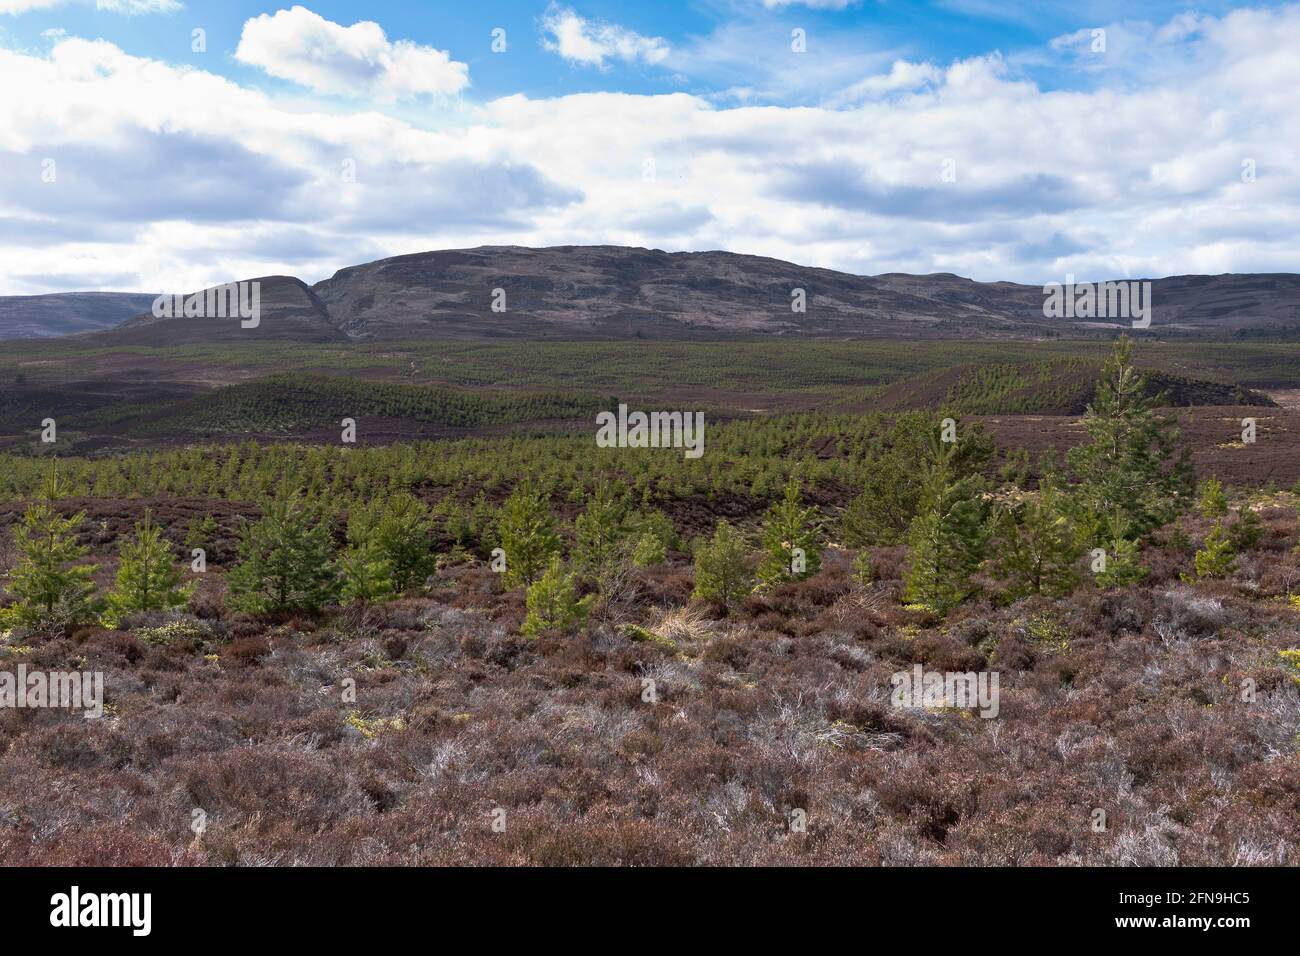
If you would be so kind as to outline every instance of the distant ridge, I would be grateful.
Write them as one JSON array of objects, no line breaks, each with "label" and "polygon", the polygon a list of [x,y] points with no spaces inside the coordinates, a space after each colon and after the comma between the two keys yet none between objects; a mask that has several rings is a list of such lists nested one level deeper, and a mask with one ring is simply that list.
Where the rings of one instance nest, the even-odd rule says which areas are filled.
[{"label": "distant ridge", "polygon": [[[537,249],[510,245],[411,254],[345,268],[311,287],[290,276],[263,277],[262,319],[255,331],[227,319],[157,319],[143,308],[116,328],[92,334],[102,344],[165,345],[246,340],[311,341],[482,339],[555,340],[719,340],[773,336],[827,339],[1024,339],[1110,335],[1130,322],[1044,317],[1042,287],[1005,282],[982,283],[950,274],[860,276],[768,258],[724,252],[675,253],[619,246],[565,246]],[[1280,273],[1172,277],[1152,280],[1153,319],[1149,334],[1170,337],[1296,336],[1300,331],[1300,274]],[[792,310],[792,294],[804,289],[806,310]]]},{"label": "distant ridge", "polygon": [[27,296],[0,296],[0,339],[42,338],[110,328],[119,324],[151,306],[156,294],[147,293],[75,292]]}]

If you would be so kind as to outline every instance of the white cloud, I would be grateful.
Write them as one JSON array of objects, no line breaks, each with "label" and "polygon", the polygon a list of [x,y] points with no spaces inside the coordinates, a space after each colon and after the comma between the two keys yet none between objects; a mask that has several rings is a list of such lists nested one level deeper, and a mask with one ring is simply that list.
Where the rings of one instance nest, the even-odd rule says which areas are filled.
[{"label": "white cloud", "polygon": [[629,62],[640,61],[649,64],[659,64],[667,59],[671,51],[666,41],[657,37],[648,37],[614,24],[585,20],[572,10],[551,4],[543,15],[542,28],[548,36],[543,39],[543,47],[574,63],[605,69],[608,60],[617,59]]},{"label": "white cloud", "polygon": [[840,10],[857,4],[861,0],[762,0],[763,6],[770,9],[778,9],[790,6],[800,5],[815,9]]},{"label": "white cloud", "polygon": [[[40,89],[42,97],[0,97],[0,294],[34,291],[35,276],[121,276],[137,290],[184,290],[253,275],[292,273],[314,281],[362,258],[482,244],[614,243],[674,249],[723,248],[863,273],[950,271],[986,280],[1043,281],[1227,271],[1294,271],[1300,259],[1300,119],[1293,90],[1300,88],[1300,6],[1200,18],[1193,32],[1174,28],[1147,53],[1156,69],[1089,90],[1042,90],[997,54],[942,65],[891,60],[858,74],[862,96],[838,106],[719,105],[702,96],[593,93],[539,99],[518,95],[462,106],[456,123],[432,129],[361,106],[325,115],[204,71],[133,56],[107,42],[66,38],[43,53],[0,49],[0,74],[16,89]],[[58,162],[58,182],[40,182],[44,158]],[[1242,182],[1241,162],[1255,160],[1258,181]],[[351,159],[357,182],[343,183],[339,170]],[[946,160],[953,160],[956,182],[941,179]]]},{"label": "white cloud", "polygon": [[896,59],[888,73],[868,77],[853,84],[832,98],[829,105],[836,105],[875,98],[902,91],[911,91],[932,85],[942,78],[943,72],[931,63],[915,63]]},{"label": "white cloud", "polygon": [[0,14],[6,14],[15,15],[35,10],[46,9],[59,5],[65,0],[0,0]]},{"label": "white cloud", "polygon": [[714,96],[720,101],[804,105],[822,103],[832,93],[887,69],[898,57],[898,51],[878,48],[856,33],[840,35],[833,31],[815,31],[808,36],[809,50],[802,54],[793,51],[790,28],[774,26],[770,20],[737,18],[726,22],[707,35],[692,38],[673,48],[664,66],[708,88],[725,91]]},{"label": "white cloud", "polygon": [[403,40],[390,42],[379,24],[366,20],[345,28],[299,5],[287,10],[250,19],[244,25],[235,59],[260,68],[273,76],[292,81],[321,93],[346,94],[388,101],[422,95],[442,96],[458,93],[469,85],[467,64],[451,60],[449,53]]},{"label": "white cloud", "polygon": [[97,9],[111,12],[124,13],[130,15],[156,13],[170,13],[181,9],[182,5],[178,0],[95,0]]},{"label": "white cloud", "polygon": [[[182,9],[179,0],[95,0],[96,9],[130,15],[156,13],[167,13]],[[68,0],[0,0],[0,14],[19,14],[31,11],[49,9],[63,5]]]}]

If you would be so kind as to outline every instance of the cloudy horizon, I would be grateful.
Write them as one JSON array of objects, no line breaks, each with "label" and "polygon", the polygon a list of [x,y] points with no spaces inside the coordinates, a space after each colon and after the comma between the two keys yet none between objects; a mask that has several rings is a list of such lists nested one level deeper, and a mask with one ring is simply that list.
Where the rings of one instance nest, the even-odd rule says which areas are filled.
[{"label": "cloudy horizon", "polygon": [[1046,5],[1032,18],[996,0],[907,3],[769,0],[677,4],[491,3],[455,15],[376,0],[359,19],[338,2],[287,5],[232,2],[219,11],[176,0],[0,0],[0,173],[0,294],[197,289],[238,278],[285,273],[313,283],[348,265],[412,252],[486,245],[632,245],[675,251],[728,250],[861,274],[950,272],[983,281],[1043,282],[1233,272],[1292,272],[1300,258],[1300,110],[1300,4],[1151,3],[1138,20],[1122,4]]}]

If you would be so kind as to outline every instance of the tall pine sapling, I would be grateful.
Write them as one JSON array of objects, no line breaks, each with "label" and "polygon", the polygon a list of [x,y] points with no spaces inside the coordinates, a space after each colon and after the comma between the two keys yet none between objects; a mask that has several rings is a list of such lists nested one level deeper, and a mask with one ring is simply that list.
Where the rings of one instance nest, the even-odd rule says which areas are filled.
[{"label": "tall pine sapling", "polygon": [[[916,479],[917,462],[923,460],[928,453],[932,424],[931,416],[923,412],[909,412],[898,416],[885,438],[884,449],[875,454],[864,469],[865,480],[862,494],[848,505],[841,523],[841,534],[846,544],[856,547],[891,545],[903,542],[922,499]],[[949,463],[954,478],[981,474],[991,460],[994,444],[976,425],[965,433]]]},{"label": "tall pine sapling", "polygon": [[575,521],[576,563],[580,570],[589,577],[598,580],[605,578],[613,569],[628,533],[628,517],[626,505],[614,492],[608,482],[602,479],[598,482],[592,495],[588,498],[586,509]]},{"label": "tall pine sapling", "polygon": [[786,485],[782,500],[770,508],[762,522],[762,535],[764,555],[758,569],[758,581],[765,586],[805,579],[816,573],[821,565],[822,540],[816,508],[803,508],[800,498],[800,485],[797,479],[791,478]]},{"label": "tall pine sapling", "polygon": [[356,508],[349,517],[347,532],[347,547],[339,557],[339,570],[341,578],[341,596],[344,601],[351,602],[371,603],[385,600],[394,596],[396,591],[391,560],[377,541],[376,526],[383,511],[382,506],[375,508]]},{"label": "tall pine sapling", "polygon": [[93,577],[98,565],[77,564],[89,553],[89,548],[79,544],[77,534],[85,519],[84,511],[65,519],[52,504],[62,495],[56,461],[44,486],[44,500],[30,504],[13,534],[14,566],[8,576],[8,592],[14,603],[0,610],[0,627],[20,626],[39,629],[73,625],[92,620],[100,608],[94,597],[96,589]]},{"label": "tall pine sapling", "polygon": [[372,543],[387,564],[394,591],[401,593],[425,582],[436,566],[436,555],[433,548],[433,519],[429,509],[423,502],[408,492],[401,492],[387,499],[371,532]]},{"label": "tall pine sapling", "polygon": [[120,562],[116,575],[114,587],[107,597],[106,623],[116,628],[128,614],[148,611],[172,611],[186,606],[195,586],[183,584],[183,572],[174,559],[170,545],[161,535],[161,529],[153,523],[151,514],[147,509],[143,522],[136,524],[133,537],[120,544]]},{"label": "tall pine sapling", "polygon": [[93,577],[98,565],[78,564],[90,551],[78,543],[77,533],[85,519],[84,511],[65,519],[48,500],[30,505],[14,533],[15,566],[9,574],[8,589],[13,605],[0,611],[0,625],[43,628],[82,623],[93,619],[98,609],[94,596],[96,588]]},{"label": "tall pine sapling", "polygon": [[754,582],[744,538],[726,519],[719,522],[711,541],[698,543],[695,553],[695,580],[694,597],[720,602],[727,612],[752,592]]},{"label": "tall pine sapling", "polygon": [[1013,601],[1029,595],[1062,596],[1072,591],[1079,581],[1078,560],[1082,552],[1076,529],[1065,511],[1060,493],[1050,481],[1044,481],[1038,494],[1015,507],[1001,509],[994,518],[995,538],[992,550],[991,569],[994,576],[1007,582],[1006,598]]},{"label": "tall pine sapling", "polygon": [[496,524],[496,537],[505,554],[506,569],[503,575],[505,588],[533,584],[560,551],[560,542],[550,510],[548,497],[538,488],[530,483],[524,483],[516,487],[499,512]]},{"label": "tall pine sapling", "polygon": [[1130,535],[1141,538],[1186,509],[1195,483],[1188,451],[1174,455],[1178,432],[1172,419],[1156,413],[1161,396],[1147,396],[1147,382],[1132,363],[1132,342],[1127,336],[1121,336],[1104,366],[1094,396],[1081,422],[1091,441],[1068,451],[1067,460],[1077,483],[1071,497],[1077,504],[1078,520],[1087,530],[1090,541],[1103,538],[1106,521],[1117,511],[1123,515]]},{"label": "tall pine sapling", "polygon": [[908,540],[911,550],[911,565],[905,576],[905,597],[909,602],[927,607],[944,615],[974,591],[973,576],[983,558],[987,540],[982,482],[978,475],[955,476],[954,462],[957,452],[957,442],[942,442],[936,432],[932,437],[926,459],[922,464],[921,498],[918,511],[909,528]]},{"label": "tall pine sapling", "polygon": [[301,502],[296,495],[282,492],[264,505],[264,517],[255,523],[245,523],[241,529],[238,551],[240,561],[226,574],[230,592],[229,603],[233,609],[253,613],[264,613],[301,610],[316,612],[339,595],[339,584],[335,561],[335,551],[329,524],[319,507]]}]

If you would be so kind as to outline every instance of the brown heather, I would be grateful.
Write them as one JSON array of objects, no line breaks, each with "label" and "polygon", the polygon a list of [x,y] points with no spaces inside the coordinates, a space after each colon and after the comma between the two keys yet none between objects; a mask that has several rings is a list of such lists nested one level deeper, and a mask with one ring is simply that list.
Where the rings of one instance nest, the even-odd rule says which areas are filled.
[{"label": "brown heather", "polygon": [[[1178,581],[1191,557],[1157,541],[1142,556],[1153,573],[1142,585],[1106,593],[1087,583],[1067,599],[1028,598],[1008,607],[980,597],[944,619],[901,606],[900,548],[873,551],[874,583],[852,581],[850,553],[832,548],[817,576],[752,598],[726,618],[687,600],[692,583],[685,555],[667,566],[638,569],[578,634],[522,639],[522,592],[500,593],[488,571],[465,564],[443,568],[425,596],[311,617],[254,620],[224,612],[213,579],[167,639],[158,615],[133,620],[122,633],[93,628],[6,645],[0,667],[104,670],[109,709],[100,721],[52,710],[0,710],[0,863],[8,865],[446,864],[627,865],[809,864],[1248,865],[1300,863],[1300,683],[1280,651],[1298,646],[1300,611],[1284,599],[1300,580],[1294,511],[1264,508],[1265,534],[1229,579],[1190,586]],[[889,705],[890,674],[918,663],[935,670],[999,670],[1002,713],[991,721],[963,711],[904,711]],[[663,640],[631,640],[621,624],[637,623]],[[1208,523],[1183,518],[1187,538],[1199,542]],[[789,814],[807,811],[807,833],[790,832]],[[195,807],[208,815],[202,837],[189,828]],[[1093,809],[1106,810],[1108,830],[1091,830]],[[1246,678],[1258,686],[1256,703],[1240,699]],[[505,832],[491,829],[495,808],[506,810]],[[642,700],[645,679],[654,680],[657,702]],[[343,700],[346,678],[356,681],[356,703]]]}]

